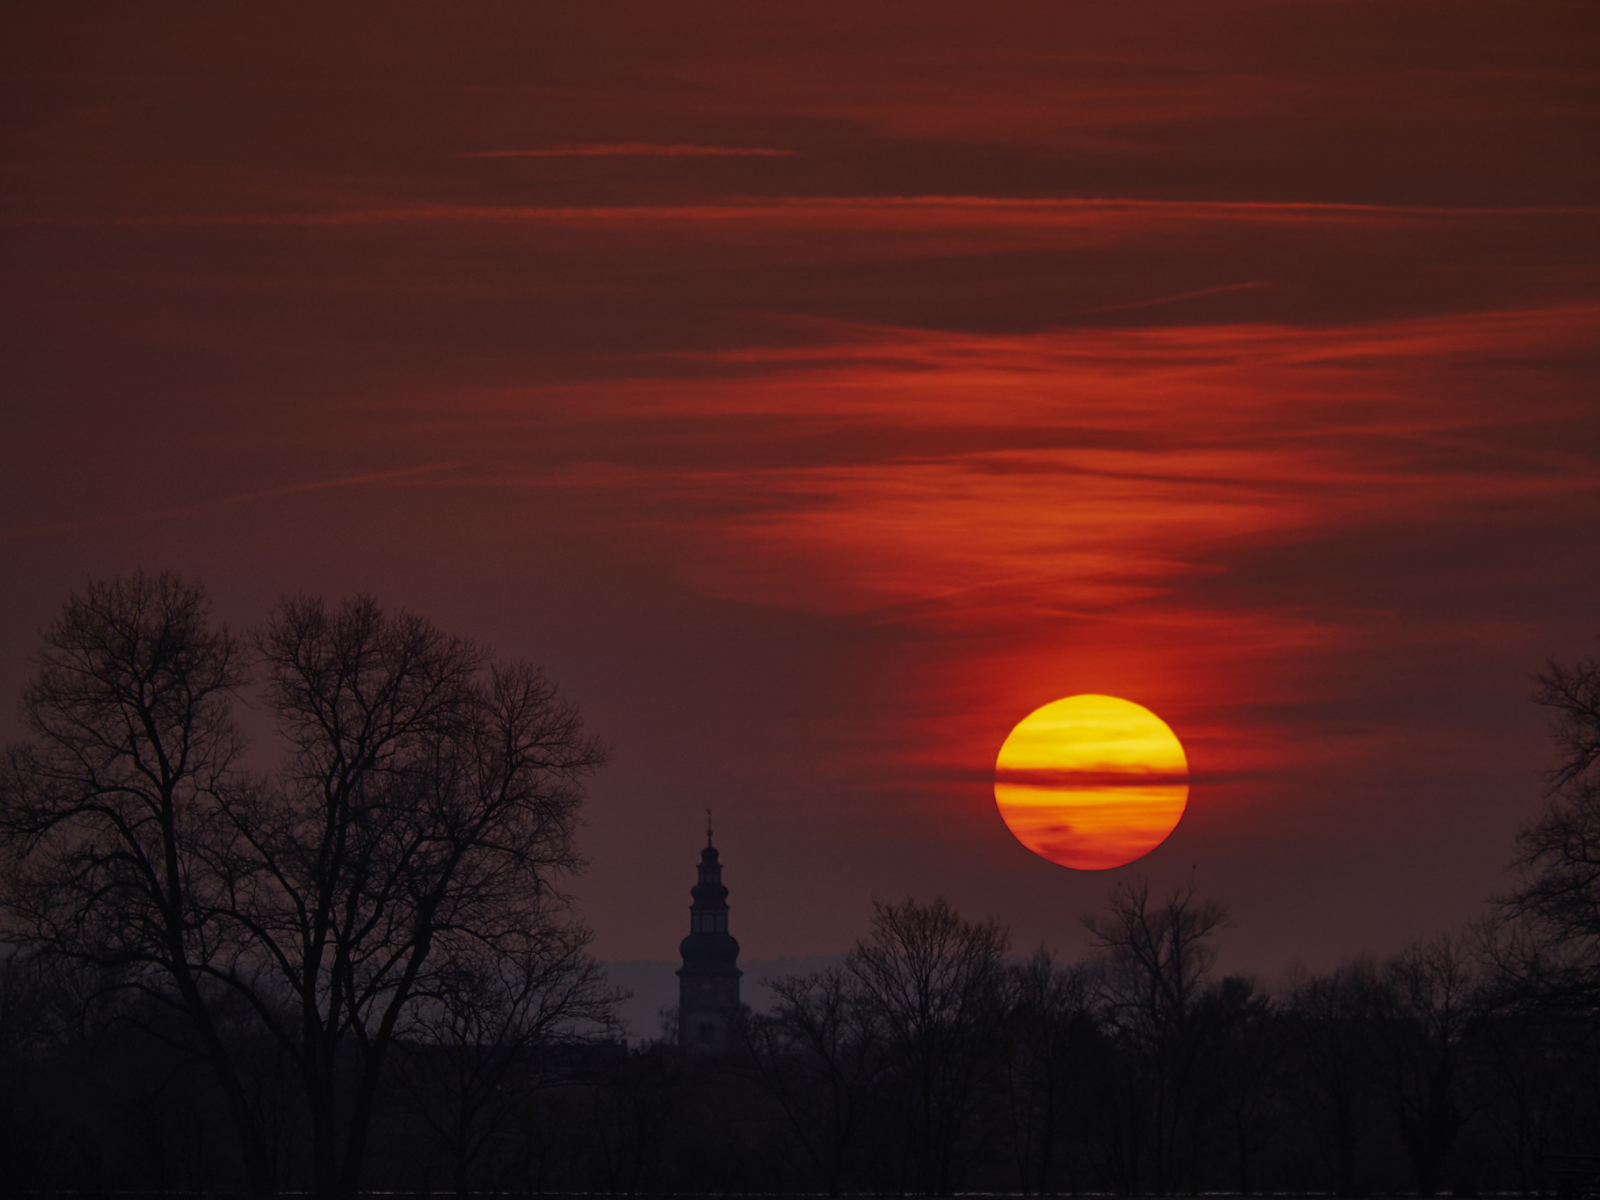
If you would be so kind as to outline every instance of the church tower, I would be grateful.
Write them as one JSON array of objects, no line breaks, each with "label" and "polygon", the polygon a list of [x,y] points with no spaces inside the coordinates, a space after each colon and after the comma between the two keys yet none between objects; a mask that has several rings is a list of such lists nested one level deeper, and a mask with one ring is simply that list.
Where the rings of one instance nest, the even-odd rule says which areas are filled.
[{"label": "church tower", "polygon": [[708,812],[707,844],[700,857],[697,882],[692,889],[690,934],[679,944],[683,963],[680,970],[679,1045],[693,1053],[717,1053],[730,1049],[730,1023],[740,1008],[739,981],[742,973],[736,966],[739,944],[728,932],[728,889],[722,885],[719,855],[713,844]]}]

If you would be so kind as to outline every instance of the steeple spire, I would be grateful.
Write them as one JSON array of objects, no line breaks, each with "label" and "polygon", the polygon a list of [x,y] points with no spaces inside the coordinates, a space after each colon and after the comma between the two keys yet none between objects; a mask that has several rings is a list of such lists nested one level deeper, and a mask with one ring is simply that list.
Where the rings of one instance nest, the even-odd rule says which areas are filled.
[{"label": "steeple spire", "polygon": [[683,965],[677,973],[680,980],[680,1045],[694,1053],[722,1053],[729,1049],[730,1024],[740,1011],[739,980],[742,973],[737,967],[738,943],[728,932],[728,889],[722,884],[720,856],[713,844],[712,811],[707,809],[707,844],[701,853],[690,909],[690,933],[680,944]]}]

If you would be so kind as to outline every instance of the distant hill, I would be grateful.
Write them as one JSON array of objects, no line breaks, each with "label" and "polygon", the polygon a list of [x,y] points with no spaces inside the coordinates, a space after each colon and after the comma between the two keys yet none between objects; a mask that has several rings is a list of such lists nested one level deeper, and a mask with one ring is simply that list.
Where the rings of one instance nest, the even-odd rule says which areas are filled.
[{"label": "distant hill", "polygon": [[[631,1042],[639,1042],[662,1036],[661,1009],[677,1006],[678,982],[675,972],[681,964],[677,959],[670,961],[643,960],[608,962],[603,964],[613,986],[629,991],[633,996],[619,1008]],[[761,985],[763,980],[785,976],[811,974],[842,963],[844,955],[790,957],[767,960],[741,960],[740,967],[745,974],[741,982],[741,999],[756,1012],[766,1011],[774,1001],[771,990]]]}]

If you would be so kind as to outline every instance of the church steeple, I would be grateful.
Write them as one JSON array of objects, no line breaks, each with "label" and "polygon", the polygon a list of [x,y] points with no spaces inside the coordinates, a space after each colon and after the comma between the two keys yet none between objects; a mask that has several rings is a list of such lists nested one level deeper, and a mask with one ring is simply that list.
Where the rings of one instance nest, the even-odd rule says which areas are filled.
[{"label": "church steeple", "polygon": [[697,881],[691,891],[690,931],[680,944],[683,965],[677,973],[680,979],[679,1044],[693,1052],[718,1052],[729,1048],[729,1023],[740,1009],[739,982],[742,972],[737,968],[738,942],[728,933],[728,890],[722,883],[720,858],[713,842],[709,808],[706,846],[700,856]]}]

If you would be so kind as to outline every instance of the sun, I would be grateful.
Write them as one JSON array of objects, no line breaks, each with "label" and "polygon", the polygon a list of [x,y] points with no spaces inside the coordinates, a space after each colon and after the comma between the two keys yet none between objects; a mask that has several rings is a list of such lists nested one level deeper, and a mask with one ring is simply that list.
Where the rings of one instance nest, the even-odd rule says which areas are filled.
[{"label": "sun", "polygon": [[1016,839],[1040,857],[1070,868],[1096,871],[1121,866],[1144,856],[1166,839],[1183,816],[1188,798],[1188,763],[1181,743],[1165,722],[1143,706],[1116,697],[1088,694],[1059,699],[1034,711],[1017,724],[1000,749],[995,768],[995,797],[1001,816]]}]

